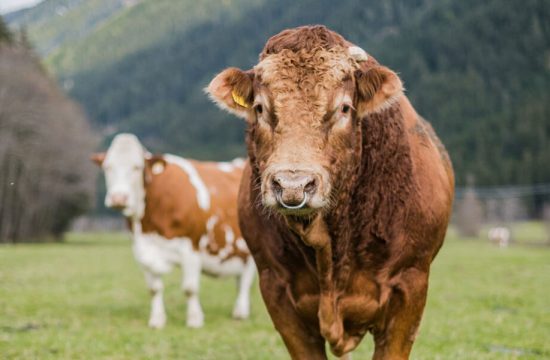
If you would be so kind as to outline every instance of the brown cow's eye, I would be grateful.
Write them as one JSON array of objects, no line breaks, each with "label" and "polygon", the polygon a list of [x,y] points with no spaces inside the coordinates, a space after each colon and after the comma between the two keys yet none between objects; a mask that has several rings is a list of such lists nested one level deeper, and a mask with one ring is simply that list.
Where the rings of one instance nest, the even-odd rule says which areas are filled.
[{"label": "brown cow's eye", "polygon": [[344,114],[348,114],[351,109],[351,106],[346,104],[344,104],[343,106],[342,104],[341,112]]},{"label": "brown cow's eye", "polygon": [[263,112],[263,108],[261,104],[259,104],[254,107],[255,111],[258,115],[261,115]]}]

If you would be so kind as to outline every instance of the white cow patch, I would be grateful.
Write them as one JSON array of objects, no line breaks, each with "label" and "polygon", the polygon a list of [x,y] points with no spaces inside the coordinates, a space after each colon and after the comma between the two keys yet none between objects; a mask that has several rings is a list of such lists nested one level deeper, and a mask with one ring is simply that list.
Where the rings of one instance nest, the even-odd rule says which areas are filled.
[{"label": "white cow patch", "polygon": [[189,177],[191,183],[194,187],[196,191],[197,201],[201,209],[205,210],[209,210],[210,206],[210,195],[206,186],[196,169],[191,162],[183,158],[173,155],[169,154],[165,154],[164,159],[168,162],[179,166],[186,172]]},{"label": "white cow patch", "polygon": [[232,229],[229,225],[225,225],[224,228],[226,244],[228,245],[232,245],[234,241],[235,237],[234,233]]},{"label": "white cow patch", "polygon": [[[133,248],[136,261],[153,274],[166,274],[172,269],[174,265],[179,266],[188,261],[189,261],[191,252],[198,256],[199,254],[192,249],[191,240],[184,237],[171,239],[167,239],[154,232],[135,237]],[[220,276],[239,275],[244,269],[244,263],[241,258],[235,257],[225,260],[229,254],[231,249],[227,245],[215,255],[210,254],[204,251],[200,252],[200,258],[202,261],[202,269],[206,272],[213,275]],[[203,249],[207,247],[209,240],[208,235],[203,235],[199,243],[199,248]],[[240,237],[237,241],[237,247],[241,248],[242,246],[239,241],[245,242]],[[243,248],[246,249],[246,243]]]},{"label": "white cow patch", "polygon": [[218,220],[218,217],[215,215],[211,217],[207,220],[206,227],[207,231],[210,233],[214,230],[214,226],[215,226]]},{"label": "white cow patch", "polygon": [[240,251],[244,252],[248,252],[248,249],[246,243],[243,238],[238,238],[236,242],[236,246]]},{"label": "white cow patch", "polygon": [[245,166],[245,160],[241,158],[237,158],[233,160],[232,163],[235,167],[242,168]]},{"label": "white cow patch", "polygon": [[152,167],[152,173],[155,175],[161,174],[164,170],[164,166],[163,163],[159,162],[156,162]]},{"label": "white cow patch", "polygon": [[106,154],[105,160],[102,165],[105,175],[107,193],[105,199],[105,206],[108,207],[115,205],[123,207],[122,212],[124,216],[140,219],[143,215],[145,204],[144,200],[145,192],[143,181],[143,174],[145,150],[135,135],[122,133],[116,136],[113,140]]},{"label": "white cow patch", "polygon": [[204,272],[212,275],[221,276],[232,276],[241,274],[245,268],[245,264],[241,258],[237,257],[233,257],[228,259],[224,259],[221,255],[224,248],[216,255],[212,255],[207,253],[201,252],[202,267]]},{"label": "white cow patch", "polygon": [[208,235],[202,235],[199,241],[199,248],[202,252],[207,247],[209,242],[209,238]]},{"label": "white cow patch", "polygon": [[233,164],[232,164],[228,162],[219,162],[217,165],[218,169],[224,172],[230,173],[231,172],[235,169],[234,168]]},{"label": "white cow patch", "polygon": [[217,166],[219,170],[229,173],[235,170],[235,168],[240,168],[244,167],[245,162],[244,159],[240,158],[236,158],[230,162],[221,162],[217,163]]},{"label": "white cow patch", "polygon": [[149,233],[135,236],[133,245],[134,255],[138,263],[153,274],[165,274],[169,272],[174,265],[181,265],[182,257],[188,245],[186,243],[192,241],[187,238],[177,238],[169,240],[155,233]]}]

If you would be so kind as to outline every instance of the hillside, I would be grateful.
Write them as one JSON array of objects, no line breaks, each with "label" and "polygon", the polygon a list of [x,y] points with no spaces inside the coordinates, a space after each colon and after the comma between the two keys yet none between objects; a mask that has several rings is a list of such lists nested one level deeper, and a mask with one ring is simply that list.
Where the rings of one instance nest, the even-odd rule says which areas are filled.
[{"label": "hillside", "polygon": [[[383,63],[399,72],[417,109],[431,121],[449,149],[455,165],[458,183],[463,185],[468,174],[473,174],[478,185],[550,182],[550,105],[547,100],[550,93],[550,3],[542,0],[479,1],[469,0],[393,0],[375,1],[353,0],[337,2],[327,0],[283,1],[241,0],[205,1],[147,0],[130,7],[120,8],[83,36],[65,42],[46,57],[48,65],[84,106],[92,119],[108,135],[115,131],[132,131],[139,135],[153,151],[173,151],[200,158],[228,158],[242,153],[243,123],[217,110],[201,92],[215,72],[230,65],[248,68],[253,65],[266,39],[283,28],[312,23],[325,24],[363,47]],[[80,1],[82,6],[96,3],[101,0]],[[31,39],[40,42],[29,25]],[[44,6],[62,0],[45,0]]]},{"label": "hillside", "polygon": [[129,0],[46,0],[31,8],[25,9],[6,15],[6,19],[12,28],[24,28],[28,32],[34,46],[40,54],[47,56],[59,49],[80,40],[84,39],[107,22],[118,13],[134,2]]}]

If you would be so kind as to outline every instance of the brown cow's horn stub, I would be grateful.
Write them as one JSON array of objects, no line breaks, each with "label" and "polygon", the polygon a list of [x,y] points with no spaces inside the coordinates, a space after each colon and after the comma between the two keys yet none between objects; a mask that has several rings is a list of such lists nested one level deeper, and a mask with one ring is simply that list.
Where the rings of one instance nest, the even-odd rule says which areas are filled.
[{"label": "brown cow's horn stub", "polygon": [[367,61],[369,57],[368,56],[366,52],[361,48],[357,46],[352,46],[348,47],[348,52],[351,57],[355,60],[359,62]]}]

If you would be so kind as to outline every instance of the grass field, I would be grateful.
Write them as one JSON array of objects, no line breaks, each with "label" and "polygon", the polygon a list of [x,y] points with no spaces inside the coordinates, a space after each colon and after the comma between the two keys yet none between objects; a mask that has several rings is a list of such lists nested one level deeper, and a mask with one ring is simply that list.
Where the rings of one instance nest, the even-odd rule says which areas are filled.
[{"label": "grass field", "polygon": [[[253,292],[253,315],[249,321],[234,321],[230,316],[236,291],[233,279],[216,280],[205,277],[202,285],[201,298],[206,317],[205,328],[194,330],[185,328],[184,298],[179,289],[179,269],[167,277],[165,301],[168,313],[168,326],[162,331],[149,330],[146,325],[149,308],[149,298],[141,273],[131,254],[129,238],[125,235],[72,235],[63,244],[0,246],[0,359],[286,359],[287,354],[265,311],[256,285]],[[550,359],[550,247],[514,247],[499,249],[483,242],[459,241],[451,235],[433,265],[428,305],[411,359]],[[372,340],[367,336],[354,354],[354,360],[371,358]]]}]

